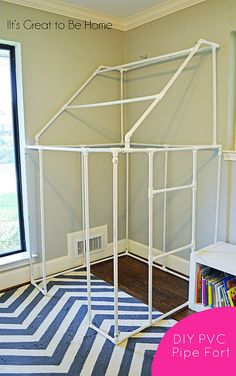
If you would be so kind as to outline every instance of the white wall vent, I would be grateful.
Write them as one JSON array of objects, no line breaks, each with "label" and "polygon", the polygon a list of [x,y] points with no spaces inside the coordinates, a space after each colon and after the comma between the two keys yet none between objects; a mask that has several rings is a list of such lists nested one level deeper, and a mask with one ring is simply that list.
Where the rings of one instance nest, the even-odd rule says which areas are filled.
[{"label": "white wall vent", "polygon": [[[100,251],[104,250],[103,243],[103,236],[97,236],[89,239],[90,252]],[[77,251],[79,256],[84,254],[85,252],[84,247],[85,249],[86,247],[86,240],[85,242],[85,248],[84,246],[84,241],[82,240],[78,241],[76,241],[77,243]]]},{"label": "white wall vent", "polygon": [[[91,254],[99,252],[103,252],[107,247],[107,225],[103,225],[98,227],[90,228],[89,233],[89,238],[90,252]],[[71,254],[73,258],[80,258],[84,256],[84,246],[83,231],[79,231],[73,233],[67,234],[68,253]]]}]

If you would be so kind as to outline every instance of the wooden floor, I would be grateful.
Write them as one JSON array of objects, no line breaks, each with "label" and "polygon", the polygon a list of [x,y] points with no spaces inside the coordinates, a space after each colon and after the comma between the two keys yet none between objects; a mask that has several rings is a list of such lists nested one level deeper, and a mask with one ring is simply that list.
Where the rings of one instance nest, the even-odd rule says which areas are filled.
[{"label": "wooden floor", "polygon": [[[153,307],[154,307],[164,313],[182,304],[188,300],[188,282],[182,279],[169,274],[155,268],[153,268]],[[146,264],[127,256],[124,257],[119,258],[119,288],[124,291],[147,304],[148,296],[148,269]],[[106,262],[92,266],[91,270],[93,274],[110,283],[113,283],[113,261],[106,261]],[[186,308],[181,311],[171,316],[175,319],[179,320],[193,313],[194,312]]]}]

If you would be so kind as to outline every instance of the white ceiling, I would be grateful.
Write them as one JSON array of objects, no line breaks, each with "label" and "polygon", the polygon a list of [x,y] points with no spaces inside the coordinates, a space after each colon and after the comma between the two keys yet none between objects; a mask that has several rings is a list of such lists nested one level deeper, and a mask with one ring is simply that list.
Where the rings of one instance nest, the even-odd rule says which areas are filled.
[{"label": "white ceiling", "polygon": [[208,0],[3,0],[3,1],[43,10],[44,11],[50,12],[82,20],[89,19],[93,22],[107,22],[112,23],[112,27],[119,30],[126,31],[154,20],[179,11],[186,8]]},{"label": "white ceiling", "polygon": [[61,0],[61,2],[78,6],[83,8],[102,13],[116,17],[124,18],[128,18],[155,6],[159,5],[163,3],[170,3],[174,1],[170,0]]}]

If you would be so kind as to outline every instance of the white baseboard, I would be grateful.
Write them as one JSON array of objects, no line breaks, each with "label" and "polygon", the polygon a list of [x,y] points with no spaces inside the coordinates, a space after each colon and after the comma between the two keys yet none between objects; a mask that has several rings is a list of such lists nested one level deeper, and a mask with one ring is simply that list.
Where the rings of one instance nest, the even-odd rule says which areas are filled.
[{"label": "white baseboard", "polygon": [[[30,281],[30,269],[29,265],[30,264],[14,268],[7,271],[2,271],[0,274],[0,291],[8,288],[16,286],[20,284],[27,283]],[[62,257],[57,258],[46,262],[46,269],[47,275],[50,275],[62,272],[69,269],[79,266],[83,265],[83,257],[75,259],[69,254]],[[91,255],[91,261],[95,261],[104,258],[112,256],[112,243],[109,243],[105,251],[95,253]],[[41,277],[42,273],[41,265],[42,264],[38,263],[34,265],[34,274],[36,279]],[[125,239],[118,241],[118,252],[124,252],[126,243]]]},{"label": "white baseboard", "polygon": [[[167,261],[166,266],[175,271],[183,274],[189,276],[189,265],[190,265],[189,261],[178,256],[174,255],[171,255],[167,257]],[[130,252],[138,256],[148,259],[148,246],[138,242],[131,240],[129,240],[128,244],[128,248]],[[157,249],[153,248],[153,254],[156,256],[162,253],[162,251]],[[158,260],[158,263],[161,264],[161,260],[162,259]]]},{"label": "white baseboard", "polygon": [[[29,265],[25,265],[6,271],[2,271],[0,274],[0,290],[2,290],[22,284],[30,281],[30,270]],[[69,254],[62,257],[47,261],[46,265],[47,275],[49,275],[62,272],[69,269],[79,266],[83,264],[83,259],[81,258],[75,259]],[[167,266],[175,271],[182,273],[189,276],[189,261],[174,255],[172,255],[167,257]],[[147,259],[148,255],[148,246],[138,242],[129,239],[128,245],[129,251],[139,256],[143,257]],[[112,243],[109,243],[105,251],[103,252],[94,253],[91,257],[91,261],[95,261],[104,258],[112,256]],[[34,269],[35,278],[40,278],[42,274],[41,269],[41,264],[35,264]],[[125,250],[126,243],[125,239],[118,241],[118,249],[120,253]],[[157,249],[153,249],[153,253],[157,255],[161,253],[161,251]]]}]

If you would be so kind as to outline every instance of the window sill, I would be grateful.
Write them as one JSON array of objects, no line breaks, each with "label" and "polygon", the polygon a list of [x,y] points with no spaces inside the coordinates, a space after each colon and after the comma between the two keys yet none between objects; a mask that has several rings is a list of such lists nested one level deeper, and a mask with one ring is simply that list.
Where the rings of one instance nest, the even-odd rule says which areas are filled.
[{"label": "window sill", "polygon": [[[29,263],[30,257],[28,252],[22,252],[22,253],[10,255],[10,256],[1,257],[0,260],[0,271],[6,271],[15,268],[27,265],[29,265]],[[38,256],[34,255],[33,258],[33,260]]]},{"label": "window sill", "polygon": [[223,154],[225,162],[226,161],[236,161],[236,150],[223,150]]}]

